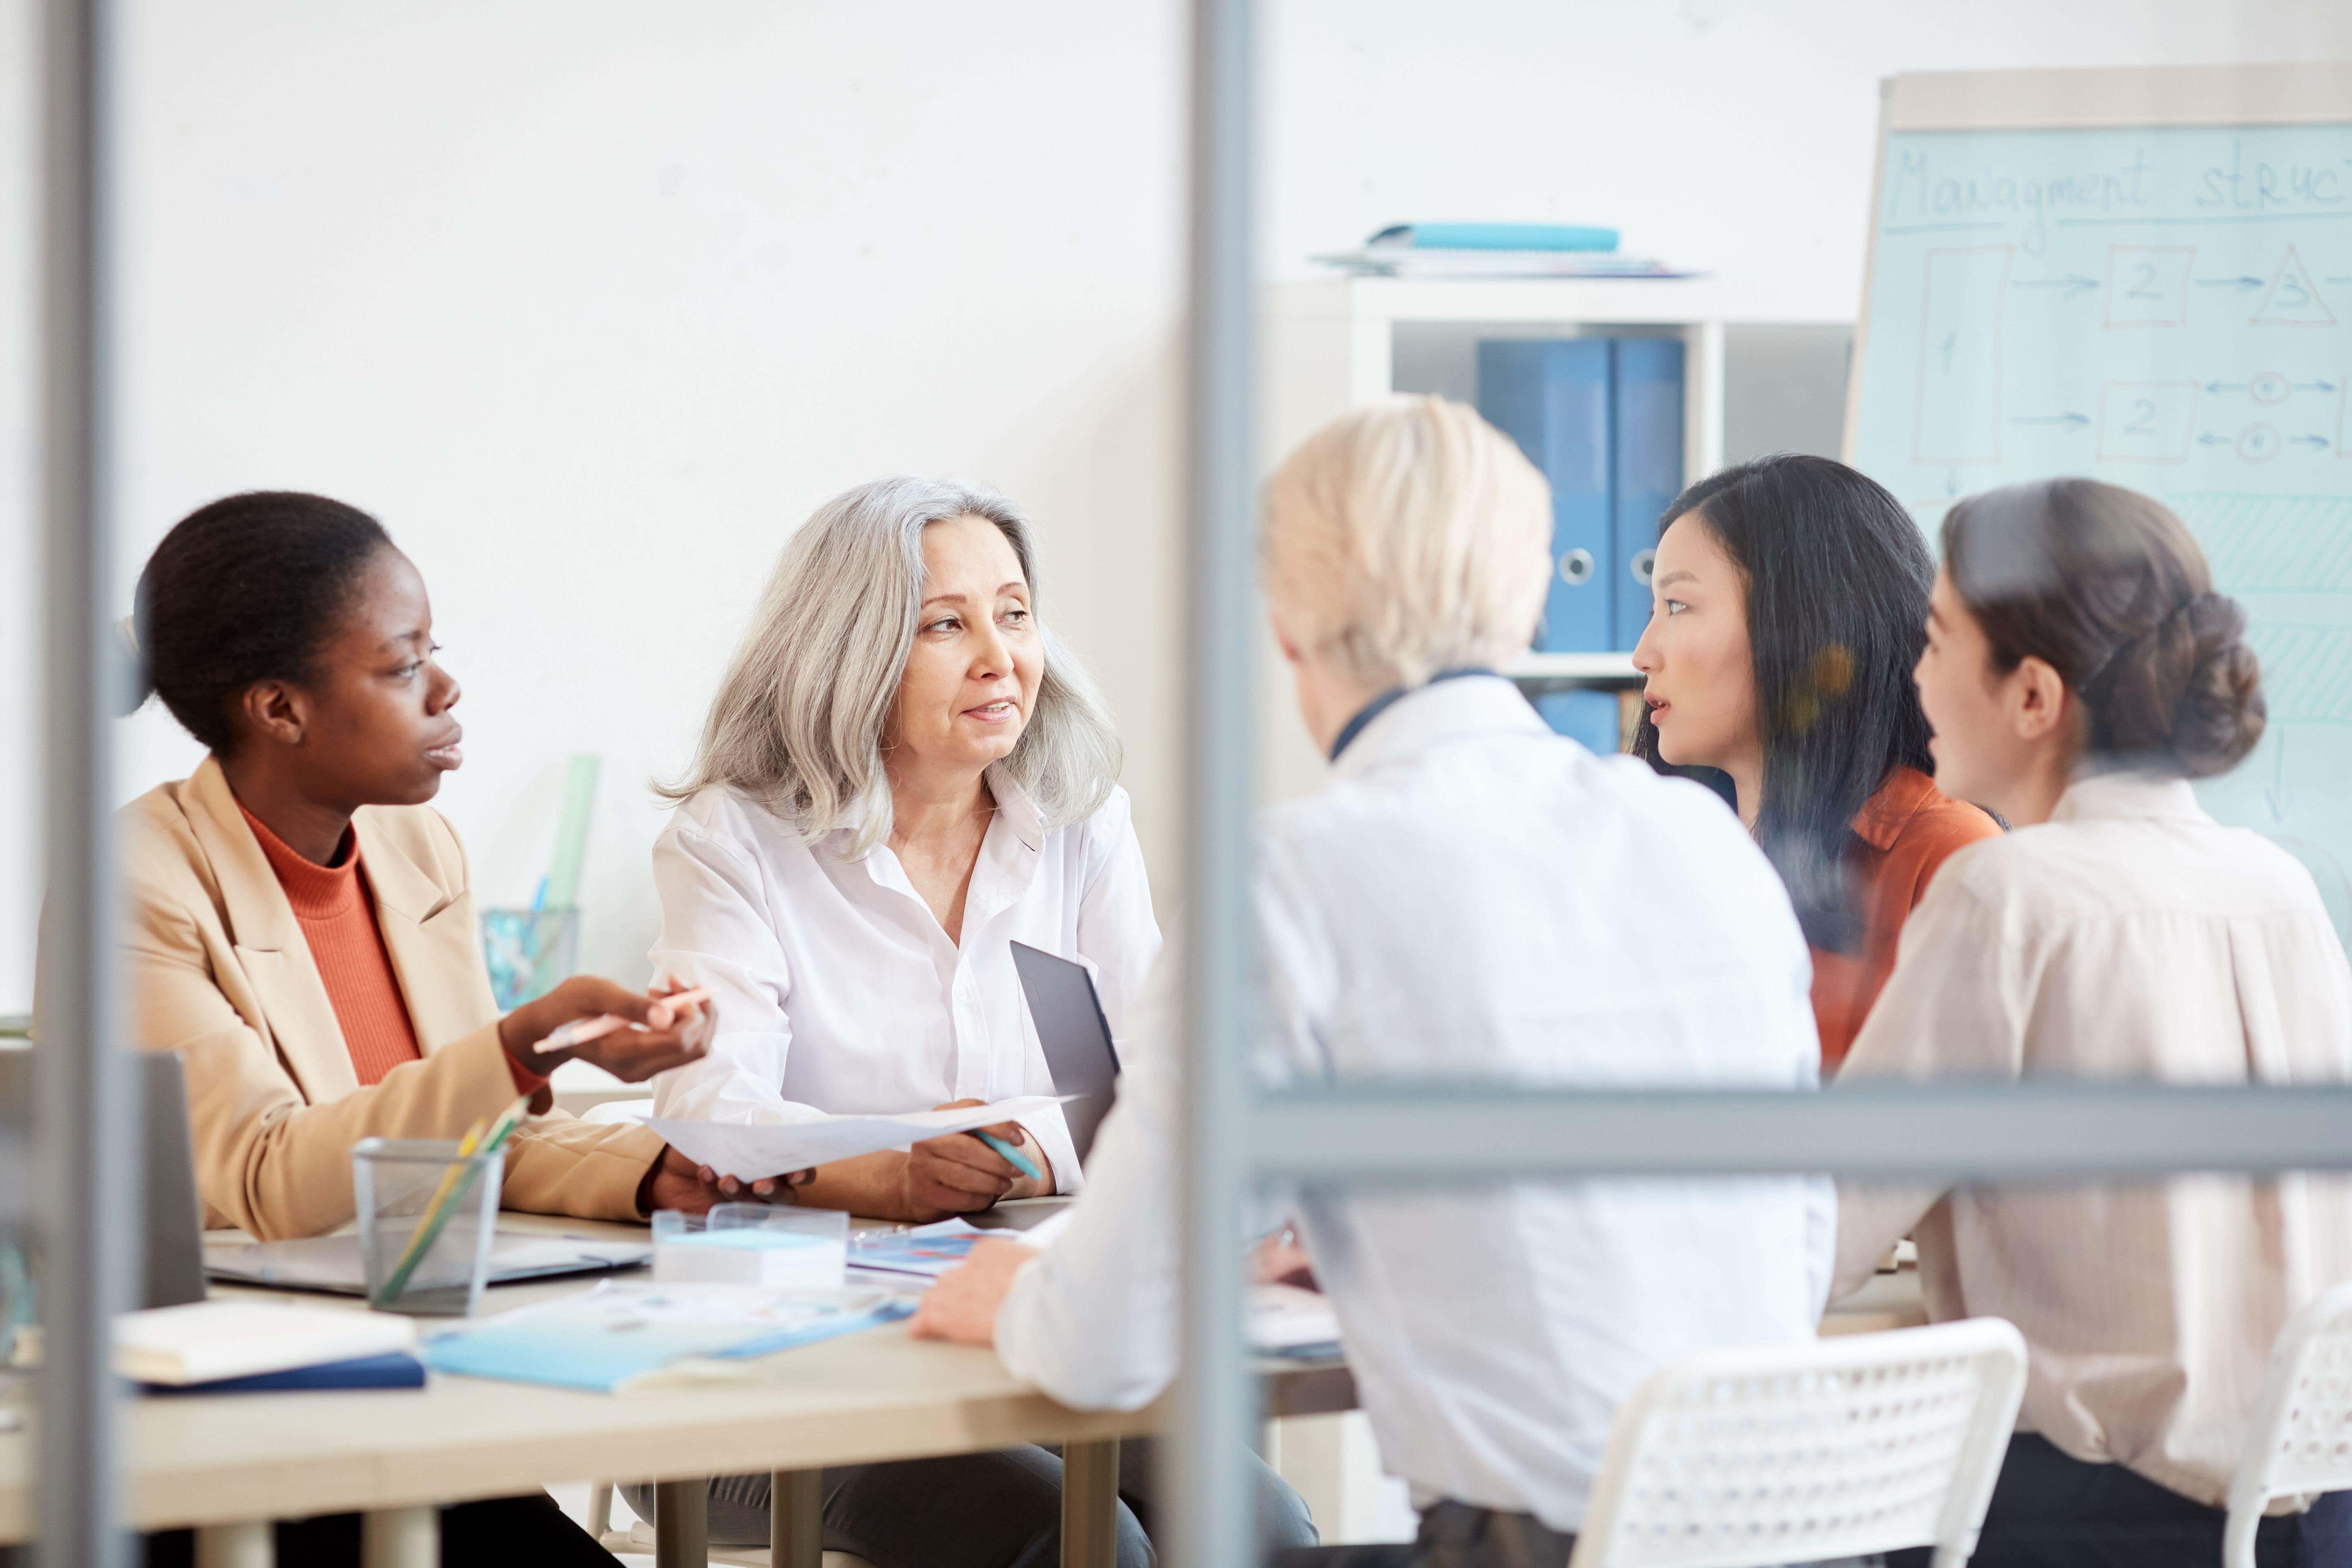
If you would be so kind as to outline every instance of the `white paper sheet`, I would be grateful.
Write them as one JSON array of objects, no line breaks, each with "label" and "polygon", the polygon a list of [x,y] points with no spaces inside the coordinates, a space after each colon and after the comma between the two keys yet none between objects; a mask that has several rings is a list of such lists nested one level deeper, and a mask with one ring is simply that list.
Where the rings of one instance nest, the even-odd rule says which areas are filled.
[{"label": "white paper sheet", "polygon": [[1057,1103],[1057,1097],[1029,1094],[985,1106],[887,1116],[861,1115],[830,1116],[782,1124],[744,1124],[656,1118],[645,1123],[682,1153],[722,1175],[755,1180],[882,1150],[909,1148],[914,1142],[1033,1116]]}]

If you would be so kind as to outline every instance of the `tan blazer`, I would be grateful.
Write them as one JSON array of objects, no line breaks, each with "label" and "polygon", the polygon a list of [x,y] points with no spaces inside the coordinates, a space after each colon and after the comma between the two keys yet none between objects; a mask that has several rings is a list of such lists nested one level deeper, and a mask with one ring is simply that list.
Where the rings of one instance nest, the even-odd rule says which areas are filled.
[{"label": "tan blazer", "polygon": [[[395,1068],[375,1087],[360,1087],[337,1019],[299,924],[215,761],[208,757],[189,780],[156,787],[120,813],[126,898],[126,962],[138,1045],[183,1054],[199,1182],[211,1226],[234,1225],[268,1238],[323,1234],[355,1216],[350,1151],[365,1137],[453,1138],[516,1099],[486,967],[479,954],[466,858],[453,828],[431,807],[362,807],[353,820],[385,945],[425,1058]],[[644,1127],[593,1125],[558,1114],[528,1121],[509,1147],[502,1199],[508,1208],[604,1219],[640,1219],[635,1194],[663,1142]]]}]

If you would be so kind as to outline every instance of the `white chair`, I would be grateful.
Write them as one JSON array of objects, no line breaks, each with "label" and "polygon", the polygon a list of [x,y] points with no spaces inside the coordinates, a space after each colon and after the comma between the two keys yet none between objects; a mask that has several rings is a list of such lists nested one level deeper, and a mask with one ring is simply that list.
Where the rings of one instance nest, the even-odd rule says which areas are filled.
[{"label": "white chair", "polygon": [[1795,1344],[1706,1352],[1659,1373],[1619,1412],[1570,1568],[1762,1568],[1933,1544],[1937,1568],[1960,1568],[1972,1552],[2023,1394],[2027,1360],[2021,1335],[2004,1320],[1986,1319]]},{"label": "white chair", "polygon": [[2352,1283],[2346,1283],[2311,1301],[2284,1325],[2273,1349],[2265,1384],[2229,1496],[2223,1568],[2253,1568],[2256,1530],[2268,1501],[2279,1496],[2352,1489]]}]

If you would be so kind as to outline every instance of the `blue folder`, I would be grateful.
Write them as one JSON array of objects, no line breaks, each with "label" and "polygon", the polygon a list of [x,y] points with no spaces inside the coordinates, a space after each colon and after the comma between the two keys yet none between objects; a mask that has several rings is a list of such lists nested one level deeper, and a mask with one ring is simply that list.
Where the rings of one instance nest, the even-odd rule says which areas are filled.
[{"label": "blue folder", "polygon": [[1614,389],[1615,393],[1612,547],[1610,552],[1614,647],[1632,650],[1646,627],[1652,607],[1649,564],[1655,549],[1658,521],[1683,487],[1685,344],[1678,339],[1627,337],[1615,340]]},{"label": "blue folder", "polygon": [[415,1356],[401,1352],[192,1384],[142,1384],[143,1393],[161,1395],[183,1395],[310,1390],[336,1390],[425,1387],[427,1379],[425,1365]]},{"label": "blue folder", "polygon": [[1598,337],[1563,340],[1486,340],[1478,343],[1478,405],[1483,416],[1517,443],[1550,483],[1553,494],[1553,566],[1544,623],[1535,646],[1543,652],[1604,652],[1613,647],[1611,459],[1612,456],[1612,340]]},{"label": "blue folder", "polygon": [[1555,732],[1574,739],[1599,756],[1614,755],[1622,750],[1619,698],[1613,690],[1576,689],[1549,692],[1535,698],[1533,705]]},{"label": "blue folder", "polygon": [[1367,240],[1368,247],[1406,247],[1417,248],[1612,252],[1619,247],[1619,231],[1612,227],[1526,223],[1456,223],[1393,225],[1378,231]]}]

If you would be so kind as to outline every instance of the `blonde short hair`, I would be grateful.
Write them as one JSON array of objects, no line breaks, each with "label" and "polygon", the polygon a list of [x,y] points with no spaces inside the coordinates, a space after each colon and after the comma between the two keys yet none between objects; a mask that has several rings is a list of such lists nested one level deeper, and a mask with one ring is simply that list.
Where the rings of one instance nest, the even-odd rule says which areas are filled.
[{"label": "blonde short hair", "polygon": [[1415,687],[1444,668],[1503,665],[1529,647],[1546,599],[1550,566],[1551,503],[1548,483],[1512,442],[1465,405],[1434,396],[1395,396],[1352,410],[1324,426],[1293,451],[1266,484],[1263,562],[1267,594],[1305,653],[1323,658],[1367,687]]},{"label": "blonde short hair", "polygon": [[[949,481],[905,476],[869,482],[826,501],[786,543],[756,613],[712,703],[692,767],[682,781],[655,786],[658,795],[678,801],[711,786],[730,788],[789,822],[803,843],[812,843],[839,827],[853,830],[846,853],[860,857],[887,837],[893,803],[881,753],[884,732],[919,618],[924,574],[921,539],[927,526],[967,515],[983,518],[1003,531],[1035,600],[1039,595],[1033,529],[1011,500],[994,491]],[[1048,827],[1084,819],[1108,800],[1120,768],[1121,747],[1106,702],[1087,669],[1040,618],[1045,660],[1034,708],[1013,750],[998,766],[1033,800]]]}]

